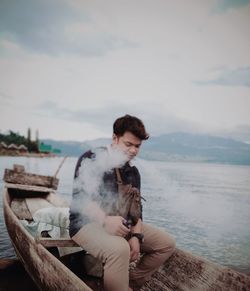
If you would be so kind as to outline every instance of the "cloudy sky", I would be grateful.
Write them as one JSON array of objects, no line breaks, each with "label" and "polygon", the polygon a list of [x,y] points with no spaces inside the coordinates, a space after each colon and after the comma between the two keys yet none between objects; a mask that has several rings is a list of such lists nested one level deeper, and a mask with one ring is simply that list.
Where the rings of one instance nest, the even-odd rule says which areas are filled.
[{"label": "cloudy sky", "polygon": [[114,119],[126,113],[136,115],[143,119],[151,136],[174,131],[212,132],[218,130],[233,128],[238,125],[250,125],[250,1],[246,0],[135,0],[111,0],[103,1],[83,0],[0,0],[0,132],[4,133],[10,129],[25,135],[29,126],[33,132],[38,128],[40,138],[51,138],[61,140],[83,140],[110,136]]}]

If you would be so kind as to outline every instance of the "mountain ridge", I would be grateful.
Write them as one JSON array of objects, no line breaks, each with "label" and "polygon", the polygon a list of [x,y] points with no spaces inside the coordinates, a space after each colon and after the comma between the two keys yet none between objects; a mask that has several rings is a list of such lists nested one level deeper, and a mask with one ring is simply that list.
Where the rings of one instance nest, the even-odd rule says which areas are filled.
[{"label": "mountain ridge", "polygon": [[[144,159],[168,161],[192,161],[207,162],[222,163],[246,165],[250,165],[250,145],[246,143],[231,138],[208,134],[198,134],[183,132],[172,132],[174,133],[169,133],[158,136],[153,136],[147,141],[143,143],[139,156]],[[90,149],[100,146],[111,144],[111,139],[107,138],[99,138],[92,140],[88,140],[81,142],[75,141],[57,141],[50,139],[44,139],[41,141],[52,145],[52,147],[60,148],[62,152],[62,155],[75,156],[79,156],[84,152]]]}]

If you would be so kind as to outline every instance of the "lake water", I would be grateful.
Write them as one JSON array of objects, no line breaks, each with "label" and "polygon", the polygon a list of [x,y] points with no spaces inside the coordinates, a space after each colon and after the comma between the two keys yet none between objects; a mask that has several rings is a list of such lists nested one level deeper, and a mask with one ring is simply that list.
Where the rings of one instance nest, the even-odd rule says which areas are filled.
[{"label": "lake water", "polygon": [[[178,247],[223,265],[229,266],[241,271],[250,273],[250,166],[244,166],[198,163],[178,163],[147,161],[139,159],[135,161],[141,173],[142,179],[142,194],[147,200],[144,204],[144,221],[152,223],[165,229],[175,237]],[[46,158],[0,157],[0,188],[2,193],[3,184],[2,180],[4,168],[12,168],[13,164],[23,164],[27,171],[47,175],[53,175],[61,162],[62,158]],[[76,163],[76,158],[67,158],[58,175],[60,179],[58,192],[70,202],[74,168]],[[0,199],[0,258],[15,257],[4,223],[2,207],[2,199]]]}]

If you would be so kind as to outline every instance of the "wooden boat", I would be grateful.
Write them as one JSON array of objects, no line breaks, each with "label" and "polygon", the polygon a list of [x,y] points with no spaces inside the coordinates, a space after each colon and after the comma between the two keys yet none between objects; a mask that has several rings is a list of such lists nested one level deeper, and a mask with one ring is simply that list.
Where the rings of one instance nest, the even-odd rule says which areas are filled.
[{"label": "wooden boat", "polygon": [[[54,207],[63,207],[68,206],[55,191],[59,180],[51,177],[29,174],[25,173],[22,167],[16,166],[14,170],[6,170],[4,178],[5,182],[3,199],[4,215],[7,229],[11,240],[17,255],[27,271],[40,290],[46,290],[50,291],[61,290],[72,290],[76,291],[85,290],[103,290],[101,278],[87,275],[88,270],[81,265],[86,257],[83,251],[62,257],[54,254],[54,247],[77,247],[75,243],[69,238],[61,238],[35,237],[30,234],[20,221],[21,217],[32,221],[32,214],[27,207],[27,199],[38,202],[37,209],[39,209],[40,202],[44,201]],[[250,276],[216,264],[181,250],[177,249],[170,259],[153,275],[152,279],[148,282],[140,289],[141,291],[162,290],[226,290],[250,290]],[[74,263],[80,268],[75,268]]]}]

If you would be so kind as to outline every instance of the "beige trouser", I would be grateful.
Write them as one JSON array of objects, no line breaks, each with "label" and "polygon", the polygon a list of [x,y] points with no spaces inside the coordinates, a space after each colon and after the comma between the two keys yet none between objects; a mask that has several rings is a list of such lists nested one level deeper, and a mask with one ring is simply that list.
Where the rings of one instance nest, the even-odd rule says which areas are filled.
[{"label": "beige trouser", "polygon": [[129,273],[130,248],[128,243],[124,238],[108,234],[103,227],[96,223],[90,223],[81,228],[72,238],[77,243],[86,251],[104,263],[104,288],[108,291],[128,291],[128,286],[135,287],[141,286],[145,281],[149,280],[151,275],[171,256],[175,248],[175,240],[166,232],[150,225],[142,223],[142,233],[143,231],[145,241],[141,245],[141,253],[145,253],[135,269]]}]

